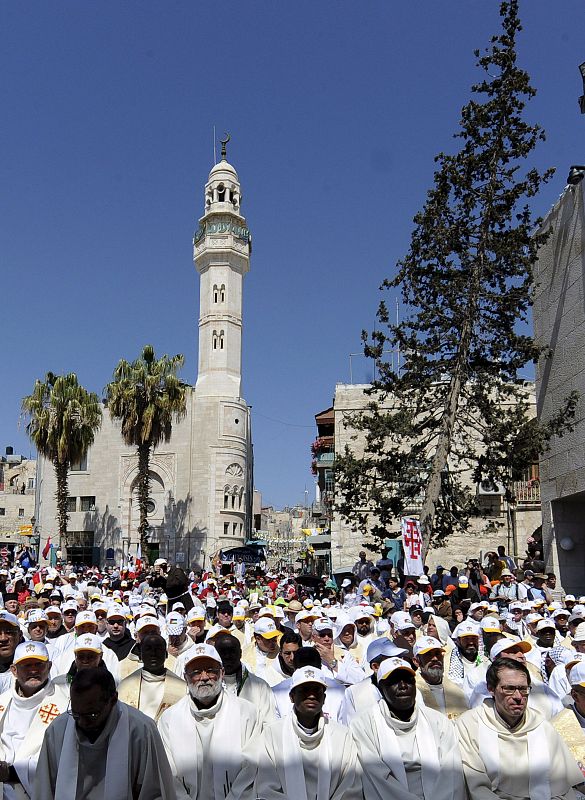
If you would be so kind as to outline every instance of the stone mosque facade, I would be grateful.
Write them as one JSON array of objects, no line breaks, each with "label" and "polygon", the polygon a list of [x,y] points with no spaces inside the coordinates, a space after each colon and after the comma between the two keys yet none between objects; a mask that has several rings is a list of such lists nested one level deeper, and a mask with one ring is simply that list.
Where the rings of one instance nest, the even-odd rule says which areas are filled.
[{"label": "stone mosque facade", "polygon": [[[184,567],[207,567],[219,551],[243,545],[251,528],[253,490],[250,409],[241,394],[243,280],[250,267],[251,237],[241,210],[241,192],[237,171],[228,163],[224,143],[221,161],[212,168],[205,189],[205,208],[193,241],[195,266],[200,276],[200,300],[198,374],[195,386],[188,388],[186,417],[174,424],[170,442],[159,445],[150,456],[149,558],[163,557]],[[69,480],[69,529],[64,541],[59,541],[56,519],[55,476],[51,463],[39,458],[37,477],[36,523],[41,552],[49,537],[64,559],[87,564],[124,563],[137,553],[139,516],[136,492],[138,461],[135,449],[124,445],[118,423],[112,421],[105,407],[102,427],[83,462],[72,465]]]}]

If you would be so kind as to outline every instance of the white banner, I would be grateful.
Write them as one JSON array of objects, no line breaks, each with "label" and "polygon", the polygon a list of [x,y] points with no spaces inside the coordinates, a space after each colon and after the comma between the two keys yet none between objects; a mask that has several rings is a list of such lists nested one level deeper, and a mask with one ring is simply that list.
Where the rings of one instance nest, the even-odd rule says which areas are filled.
[{"label": "white banner", "polygon": [[422,539],[419,520],[410,518],[402,518],[401,523],[402,541],[404,552],[404,574],[407,576],[415,576],[422,575],[424,571],[424,565],[422,557]]}]

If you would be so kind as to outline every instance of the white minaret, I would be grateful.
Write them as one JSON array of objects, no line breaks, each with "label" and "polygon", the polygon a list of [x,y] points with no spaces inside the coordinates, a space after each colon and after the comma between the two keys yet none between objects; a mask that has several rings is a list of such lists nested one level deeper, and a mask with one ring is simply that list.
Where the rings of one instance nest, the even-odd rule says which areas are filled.
[{"label": "white minaret", "polygon": [[199,357],[196,391],[197,396],[241,398],[242,310],[243,276],[248,272],[251,247],[251,237],[244,217],[240,215],[241,194],[238,174],[226,159],[226,146],[229,136],[222,142],[221,161],[212,168],[205,189],[205,214],[199,221],[200,226],[194,238],[194,263],[200,275]]}]

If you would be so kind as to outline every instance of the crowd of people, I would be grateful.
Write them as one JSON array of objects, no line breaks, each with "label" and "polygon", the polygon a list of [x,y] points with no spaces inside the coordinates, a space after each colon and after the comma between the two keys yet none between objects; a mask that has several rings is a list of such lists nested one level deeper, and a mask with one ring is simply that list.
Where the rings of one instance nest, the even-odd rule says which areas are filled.
[{"label": "crowd of people", "polygon": [[147,571],[90,568],[0,569],[0,779],[4,799],[63,800],[257,800],[358,800],[573,799],[585,792],[585,598],[566,594],[553,575],[521,567],[501,548],[481,561],[472,558],[463,569],[438,567],[419,576],[407,577],[385,555],[375,563],[363,551],[350,574],[313,581],[236,564],[230,574],[186,573],[160,559]]}]

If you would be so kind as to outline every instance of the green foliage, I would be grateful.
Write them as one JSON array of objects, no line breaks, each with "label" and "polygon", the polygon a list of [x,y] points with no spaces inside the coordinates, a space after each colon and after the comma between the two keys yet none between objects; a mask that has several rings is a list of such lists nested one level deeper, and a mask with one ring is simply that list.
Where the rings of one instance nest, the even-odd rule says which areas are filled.
[{"label": "green foliage", "polygon": [[57,376],[49,372],[43,381],[36,380],[32,394],[22,399],[22,412],[29,420],[26,427],[27,434],[39,454],[52,462],[56,473],[57,485],[56,496],[60,537],[67,533],[68,470],[72,462],[78,461],[86,455],[101,425],[102,415],[101,405],[97,394],[89,392],[80,385],[75,374]]},{"label": "green foliage", "polygon": [[[365,353],[376,361],[379,376],[372,386],[370,408],[350,421],[366,437],[365,457],[355,457],[349,450],[336,461],[336,485],[340,514],[363,532],[369,530],[377,537],[387,536],[387,526],[414,506],[419,506],[425,544],[468,526],[469,517],[477,512],[475,499],[461,476],[490,477],[509,486],[511,474],[520,472],[546,450],[551,437],[570,429],[577,396],[569,397],[554,419],[545,424],[530,419],[528,394],[520,373],[527,364],[548,356],[526,331],[532,298],[533,266],[547,233],[538,230],[539,219],[532,219],[528,203],[553,171],[522,170],[522,164],[545,134],[540,127],[523,120],[524,103],[535,94],[527,73],[516,65],[516,36],[521,29],[517,0],[501,3],[502,32],[491,39],[491,47],[484,53],[475,52],[483,80],[472,87],[472,98],[462,110],[458,134],[462,146],[454,155],[438,154],[433,186],[422,209],[415,217],[409,252],[399,264],[396,276],[383,282],[382,290],[399,290],[407,317],[398,325],[392,324],[384,300],[377,311],[381,327],[370,336],[363,334]],[[384,351],[399,349],[403,359],[399,372],[384,357]]]},{"label": "green foliage", "polygon": [[152,345],[146,345],[140,357],[131,363],[122,358],[115,368],[112,381],[106,386],[105,395],[111,418],[121,421],[121,432],[126,444],[137,448],[139,470],[137,488],[140,516],[139,531],[144,553],[147,540],[147,510],[149,495],[149,462],[151,451],[162,442],[170,440],[173,422],[183,417],[186,411],[186,388],[176,374],[185,361],[182,355],[156,357]]}]

